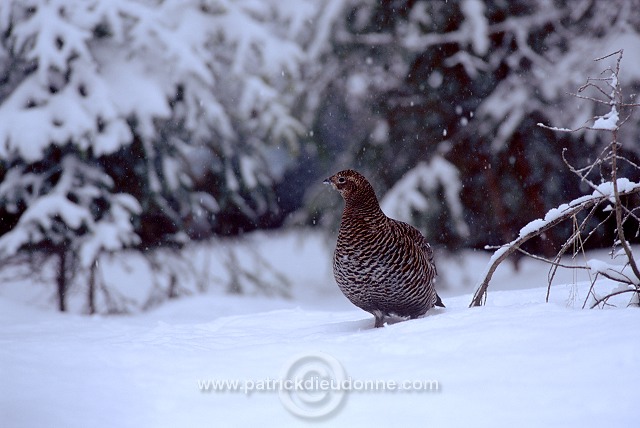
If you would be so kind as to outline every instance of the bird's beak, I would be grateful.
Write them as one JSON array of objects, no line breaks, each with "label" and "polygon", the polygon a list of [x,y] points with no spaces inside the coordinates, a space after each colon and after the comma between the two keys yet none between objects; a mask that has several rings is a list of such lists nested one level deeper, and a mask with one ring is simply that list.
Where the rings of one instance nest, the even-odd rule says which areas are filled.
[{"label": "bird's beak", "polygon": [[323,183],[324,184],[328,184],[328,185],[332,184],[330,178],[328,178],[324,180]]}]

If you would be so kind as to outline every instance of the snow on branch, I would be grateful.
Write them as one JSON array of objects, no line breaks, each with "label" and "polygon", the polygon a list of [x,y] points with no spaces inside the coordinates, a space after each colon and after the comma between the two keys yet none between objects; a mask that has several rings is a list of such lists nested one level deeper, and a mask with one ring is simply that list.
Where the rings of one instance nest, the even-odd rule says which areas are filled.
[{"label": "snow on branch", "polygon": [[[486,294],[489,283],[495,271],[501,262],[507,259],[510,255],[519,250],[521,246],[531,239],[538,236],[547,230],[562,222],[573,218],[579,213],[583,211],[610,201],[614,196],[612,183],[605,183],[590,195],[583,196],[574,200],[567,204],[563,204],[547,212],[544,218],[531,221],[520,230],[518,238],[499,247],[491,257],[489,262],[482,274],[482,279],[477,286],[470,307],[481,306],[486,298]],[[640,183],[630,181],[626,179],[619,179],[623,186],[619,196],[625,196],[640,193]]]},{"label": "snow on branch", "polygon": [[[141,208],[137,200],[130,195],[124,194],[113,194],[108,191],[113,185],[111,178],[98,169],[82,163],[74,156],[69,155],[63,159],[59,168],[55,167],[44,175],[54,175],[60,172],[60,177],[52,189],[44,194],[25,195],[21,190],[23,182],[21,175],[7,175],[0,189],[0,200],[7,201],[10,206],[24,204],[28,205],[15,227],[0,238],[0,255],[7,257],[14,256],[21,248],[47,243],[56,246],[65,246],[74,241],[80,248],[83,266],[90,265],[100,251],[114,251],[137,243],[139,239],[135,233],[132,223],[132,215],[140,214]],[[105,209],[96,216],[95,204],[106,205]],[[33,176],[31,182],[38,182]],[[44,192],[44,188],[39,187],[40,191]]]},{"label": "snow on branch", "polygon": [[469,229],[463,217],[463,210],[460,195],[462,186],[457,168],[440,156],[435,156],[429,163],[421,162],[401,178],[385,195],[381,202],[382,209],[391,217],[407,222],[411,221],[412,213],[426,211],[430,203],[425,194],[434,194],[441,186],[444,194],[445,200],[457,232],[460,236],[466,237],[469,233]]},{"label": "snow on branch", "polygon": [[130,143],[136,136],[150,141],[158,138],[164,120],[184,121],[196,142],[218,145],[221,137],[231,144],[244,137],[243,124],[249,122],[256,127],[254,135],[264,144],[285,141],[292,150],[305,127],[297,120],[296,102],[304,93],[304,67],[327,47],[332,23],[343,6],[336,0],[324,6],[314,1],[296,1],[295,5],[273,0],[258,2],[247,0],[204,3],[198,0],[163,0],[151,3],[141,0],[33,0],[27,1],[5,0],[0,8],[7,45],[16,57],[34,64],[37,72],[19,80],[0,104],[0,158],[20,157],[30,162],[41,160],[48,146],[72,144],[83,150],[92,148],[95,155],[109,154]]}]

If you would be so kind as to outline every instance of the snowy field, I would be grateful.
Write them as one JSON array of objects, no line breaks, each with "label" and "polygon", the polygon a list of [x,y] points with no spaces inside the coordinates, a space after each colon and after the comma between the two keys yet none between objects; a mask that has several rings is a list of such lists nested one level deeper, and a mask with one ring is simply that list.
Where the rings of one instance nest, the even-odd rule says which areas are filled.
[{"label": "snowy field", "polygon": [[[394,426],[569,427],[635,426],[637,418],[637,393],[640,383],[640,311],[621,304],[619,309],[581,310],[588,284],[566,272],[552,289],[551,303],[545,303],[547,268],[536,262],[524,259],[517,273],[509,263],[499,268],[489,289],[488,305],[468,310],[473,284],[488,259],[488,254],[468,252],[458,258],[440,261],[442,296],[447,308],[434,311],[421,319],[394,323],[374,330],[372,316],[349,305],[332,281],[325,242],[317,237],[272,236],[257,234],[255,248],[277,261],[292,283],[292,299],[226,295],[215,290],[174,301],[146,313],[124,316],[94,316],[63,314],[17,300],[15,290],[0,286],[0,418],[2,427],[219,427],[298,426],[308,422],[318,426]],[[284,391],[286,377],[293,372],[308,379],[339,379],[352,391]],[[231,388],[236,380],[238,391],[213,391],[214,381]],[[309,419],[295,414],[306,412],[321,416]]]}]

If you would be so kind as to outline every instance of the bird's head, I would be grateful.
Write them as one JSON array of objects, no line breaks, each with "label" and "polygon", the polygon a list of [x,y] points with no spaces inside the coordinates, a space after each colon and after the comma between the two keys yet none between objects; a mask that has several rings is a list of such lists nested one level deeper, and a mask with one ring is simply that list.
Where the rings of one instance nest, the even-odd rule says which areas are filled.
[{"label": "bird's head", "polygon": [[364,196],[369,198],[372,194],[375,200],[375,194],[372,187],[365,177],[356,171],[355,170],[347,169],[337,173],[323,181],[324,184],[329,184],[342,195],[343,198],[347,201]]}]

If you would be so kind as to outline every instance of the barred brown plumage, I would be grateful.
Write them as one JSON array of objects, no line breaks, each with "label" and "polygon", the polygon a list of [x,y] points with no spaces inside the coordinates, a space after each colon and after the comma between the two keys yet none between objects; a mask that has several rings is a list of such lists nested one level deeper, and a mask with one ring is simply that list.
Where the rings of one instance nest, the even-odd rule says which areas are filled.
[{"label": "barred brown plumage", "polygon": [[336,282],[343,293],[353,304],[375,316],[375,327],[382,327],[386,316],[394,315],[413,318],[421,316],[434,306],[444,306],[434,287],[434,283],[437,273],[432,250],[426,239],[419,231],[409,224],[387,217],[381,210],[373,188],[364,176],[353,170],[345,170],[337,173],[324,181],[340,193],[345,202],[333,262],[333,269]]}]

